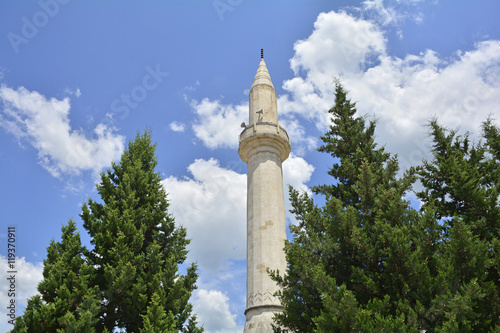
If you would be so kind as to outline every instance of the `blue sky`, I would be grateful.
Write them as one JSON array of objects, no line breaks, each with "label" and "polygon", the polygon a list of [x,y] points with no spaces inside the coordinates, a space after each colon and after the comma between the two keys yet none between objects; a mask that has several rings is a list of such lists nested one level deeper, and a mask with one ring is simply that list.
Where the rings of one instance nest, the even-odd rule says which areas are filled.
[{"label": "blue sky", "polygon": [[[333,104],[333,77],[339,77],[357,103],[359,114],[378,119],[377,141],[399,157],[402,168],[418,164],[422,158],[429,158],[426,122],[435,115],[446,126],[477,135],[481,122],[489,115],[500,115],[500,1],[313,1],[264,1],[234,0],[184,1],[79,1],[57,0],[23,1],[5,0],[0,3],[0,214],[0,281],[6,281],[6,226],[16,225],[18,265],[18,315],[22,312],[27,297],[35,294],[50,239],[60,240],[60,227],[74,218],[85,242],[89,240],[80,220],[81,204],[88,198],[99,199],[94,187],[99,172],[119,157],[125,144],[138,133],[150,128],[157,146],[158,166],[171,202],[170,210],[179,224],[186,227],[191,240],[189,260],[198,262],[200,269],[199,288],[192,298],[195,309],[208,332],[240,332],[244,324],[245,280],[246,166],[237,155],[237,138],[241,122],[248,120],[248,93],[259,62],[261,47],[277,93],[280,121],[292,138],[292,154],[284,165],[285,183],[300,188],[331,181],[325,173],[332,161],[315,150],[328,125],[327,109]],[[2,296],[0,330],[10,329],[5,319],[6,297]],[[1,295],[6,294],[7,284],[0,282]]]}]

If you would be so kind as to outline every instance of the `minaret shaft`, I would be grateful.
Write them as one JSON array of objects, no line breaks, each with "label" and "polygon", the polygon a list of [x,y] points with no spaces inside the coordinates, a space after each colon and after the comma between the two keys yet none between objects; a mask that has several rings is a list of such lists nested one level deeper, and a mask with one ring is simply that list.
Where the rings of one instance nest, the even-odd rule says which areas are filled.
[{"label": "minaret shaft", "polygon": [[250,93],[250,106],[249,115],[250,123],[240,135],[239,155],[247,164],[247,296],[246,323],[244,332],[272,332],[272,318],[274,313],[283,310],[279,300],[274,294],[279,288],[275,282],[270,279],[266,269],[277,270],[283,273],[286,269],[286,259],[283,249],[286,238],[286,229],[282,167],[282,162],[288,157],[290,150],[290,143],[287,133],[278,124],[278,117],[275,91],[264,61],[261,60]]},{"label": "minaret shaft", "polygon": [[286,231],[282,174],[282,165],[278,151],[261,150],[254,153],[248,160],[247,175],[247,191],[247,270],[251,278],[247,279],[247,308],[263,305],[280,305],[279,301],[273,295],[278,289],[275,283],[268,277],[267,268],[278,269],[283,273],[286,268],[285,256],[283,249],[286,236]]}]

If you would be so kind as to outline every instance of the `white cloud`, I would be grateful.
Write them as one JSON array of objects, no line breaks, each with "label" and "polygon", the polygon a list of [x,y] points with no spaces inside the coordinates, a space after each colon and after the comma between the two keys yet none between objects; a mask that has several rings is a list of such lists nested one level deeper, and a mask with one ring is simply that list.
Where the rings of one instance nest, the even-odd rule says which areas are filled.
[{"label": "white cloud", "polygon": [[[362,3],[360,8],[353,8],[357,12],[361,12],[363,16],[381,26],[385,27],[389,26],[397,28],[396,32],[400,39],[404,38],[400,26],[402,26],[406,20],[411,20],[419,25],[423,20],[423,13],[419,8],[421,3],[425,2],[422,0],[391,0],[387,1],[381,0],[364,0]],[[424,5],[434,4],[438,2],[430,3],[428,2]]]},{"label": "white cloud", "polygon": [[[192,100],[191,105],[197,116],[193,127],[196,137],[201,140],[204,145],[211,149],[222,148],[238,148],[238,135],[242,132],[241,122],[248,122],[248,103],[245,102],[237,105],[229,104],[223,104],[218,100],[211,100],[205,98],[200,102]],[[281,112],[282,108],[284,111],[297,110],[302,111],[306,104],[312,106],[316,100],[318,105],[316,109],[321,110],[324,117],[322,124],[326,124],[327,116],[324,110],[328,106],[327,102],[314,93],[310,97],[300,94],[302,101],[289,101],[286,96],[282,96],[278,101],[278,107],[280,114],[280,123],[286,130],[292,141],[294,152],[301,155],[306,151],[316,147],[316,138],[306,135],[303,127],[292,113]],[[316,119],[312,113],[310,119]],[[301,115],[309,114],[304,111]]]},{"label": "white cloud", "polygon": [[[369,64],[376,59],[376,55],[385,52],[386,42],[382,31],[373,23],[361,19],[357,19],[343,12],[337,13],[332,11],[328,13],[322,13],[318,16],[313,33],[307,39],[297,41],[294,45],[295,54],[290,61],[290,65],[295,74],[294,78],[284,81],[283,89],[289,93],[278,97],[278,108],[281,122],[287,130],[293,140],[293,145],[298,148],[297,153],[301,154],[314,146],[316,140],[305,135],[304,125],[295,118],[308,121],[313,121],[320,130],[326,130],[328,122],[327,111],[333,103],[333,93],[332,76],[338,76],[344,73],[359,73]],[[212,149],[225,147],[230,148],[237,148],[241,122],[248,121],[248,103],[241,103],[237,105],[222,103],[218,100],[212,100],[205,98],[200,102],[194,100],[190,103],[197,116],[193,129],[197,138],[201,140],[204,145]]]},{"label": "white cloud", "polygon": [[[246,229],[246,206],[247,196],[246,176],[220,166],[218,161],[214,159],[207,160],[197,159],[188,167],[189,177],[178,178],[170,176],[163,181],[170,203],[170,212],[175,218],[177,224],[185,227],[191,240],[187,262],[197,262],[200,269],[199,291],[194,294],[192,302],[201,323],[207,332],[236,332],[241,330],[235,322],[236,316],[232,313],[240,313],[245,303],[244,287],[245,283]],[[302,158],[292,154],[283,164],[284,185],[289,184],[298,189],[307,189],[305,184],[315,169]],[[286,217],[294,223],[294,219],[288,211],[290,206],[286,189],[285,190],[285,201]],[[231,295],[231,303],[226,295]],[[225,290],[222,294],[219,290]]]},{"label": "white cloud", "polygon": [[[298,155],[303,155],[308,151],[317,148],[317,137],[308,136],[304,127],[294,115],[288,115],[290,116],[285,116],[280,119],[280,124],[287,132],[290,138],[293,152]],[[326,119],[325,122],[326,125]]]},{"label": "white cloud", "polygon": [[[27,299],[37,294],[37,288],[38,284],[42,279],[43,266],[42,262],[33,263],[29,262],[28,263],[24,257],[17,257],[15,263],[15,289],[16,315],[18,316],[22,314],[21,310],[25,308],[27,304]],[[0,255],[0,267],[3,267],[0,271],[0,293],[3,297],[0,297],[0,315],[2,319],[0,322],[0,330],[6,332],[12,329],[12,325],[7,323],[7,307],[11,299],[8,295],[10,284],[7,279],[11,274],[7,271],[8,261],[5,256]]]},{"label": "white cloud", "polygon": [[201,102],[195,100],[191,101],[191,106],[197,115],[197,119],[193,125],[193,129],[197,138],[201,140],[205,146],[211,149],[220,148],[236,148],[238,145],[238,135],[241,130],[240,124],[244,121],[248,119],[248,103],[239,105],[226,105],[217,100],[212,101],[205,97]]},{"label": "white cloud", "polygon": [[[171,202],[170,210],[179,225],[183,225],[187,228],[188,236],[192,241],[190,245],[189,260],[197,262],[202,270],[214,274],[226,270],[232,261],[244,259],[246,254],[246,196],[247,190],[246,175],[222,168],[216,159],[205,160],[197,159],[187,168],[192,178],[183,178],[169,177],[163,181],[164,186]],[[284,185],[289,184],[298,189],[307,189],[305,183],[309,180],[314,168],[303,159],[292,154],[283,164]],[[287,212],[290,207],[288,200],[287,190],[285,188],[285,200]]]},{"label": "white cloud", "polygon": [[[297,41],[294,46],[295,53],[289,63],[296,76],[282,83],[286,94],[278,97],[280,121],[291,137],[295,157],[300,156],[317,145],[317,139],[307,135],[306,127],[309,122],[314,123],[319,131],[325,131],[329,123],[327,111],[333,104],[334,93],[333,77],[339,77],[349,92],[352,101],[356,101],[359,115],[369,115],[378,120],[376,134],[379,145],[385,145],[390,152],[398,154],[402,169],[419,164],[422,158],[430,158],[430,146],[426,124],[434,115],[446,126],[478,134],[481,122],[490,114],[500,114],[500,41],[486,41],[478,43],[473,49],[464,52],[458,51],[453,58],[444,58],[432,50],[400,58],[388,55],[386,36],[379,23],[355,17],[345,12],[332,12],[319,14],[313,30],[307,39]],[[211,148],[227,147],[236,148],[240,122],[247,119],[248,104],[226,105],[217,100],[204,99],[200,102],[191,102],[198,118],[193,128],[205,145]],[[381,10],[389,6],[379,1],[366,1],[364,10]],[[311,174],[303,167],[301,177],[308,180]],[[404,5],[413,6],[420,1],[406,1]],[[220,131],[223,127],[231,131]]]},{"label": "white cloud", "polygon": [[394,7],[388,7],[384,6],[384,0],[367,0],[362,3],[364,11],[374,11],[378,17],[378,21],[383,25],[387,25],[396,23],[397,21],[401,20],[401,13],[397,11]]},{"label": "white cloud", "polygon": [[[487,41],[479,43],[472,50],[457,53],[454,58],[443,58],[435,51],[429,50],[417,55],[411,54],[401,58],[388,55],[386,36],[376,23],[344,13],[329,12],[320,14],[309,37],[294,44],[295,54],[289,62],[296,76],[283,82],[286,94],[279,97],[280,121],[291,135],[294,152],[284,164],[284,182],[299,187],[309,180],[314,169],[299,156],[316,145],[316,139],[306,135],[307,122],[313,122],[320,131],[324,131],[328,124],[326,111],[333,105],[334,86],[331,77],[339,77],[347,89],[351,100],[356,101],[359,114],[374,116],[378,121],[376,133],[378,143],[386,146],[389,151],[399,155],[400,164],[403,169],[419,164],[422,157],[430,158],[426,122],[436,115],[444,125],[453,128],[460,126],[462,130],[478,133],[480,124],[490,114],[500,114],[500,41]],[[202,225],[202,231],[191,231],[201,236],[208,231],[208,224],[219,233],[236,220],[244,221],[244,202],[240,201],[237,209],[233,197],[228,197],[219,182],[204,178],[208,176],[193,173],[193,179],[170,179],[187,198],[203,198],[207,209],[201,213],[191,207],[184,207],[186,218]],[[200,103],[194,100],[191,104],[198,117],[193,127],[198,138],[209,148],[238,147],[237,135],[241,129],[239,124],[248,117],[248,104],[232,105],[205,98]],[[210,259],[219,263],[225,258],[241,258],[244,252],[234,252],[231,242],[216,236],[211,245],[218,251],[217,258]],[[206,163],[212,164],[214,175],[227,172],[210,162],[200,160],[189,168],[191,173]],[[226,215],[220,211],[233,212],[230,218],[221,223],[212,223]],[[240,199],[245,197],[245,189],[242,180],[239,186]],[[244,242],[244,231],[239,230],[240,236],[234,237]],[[202,250],[198,250],[201,256],[208,257]],[[217,195],[211,195],[214,191],[206,187],[216,189]],[[172,199],[180,195],[172,193]],[[231,174],[235,177],[244,175]]]},{"label": "white cloud", "polygon": [[401,166],[405,168],[420,163],[422,156],[429,158],[427,131],[425,126],[430,118],[437,116],[440,122],[451,128],[461,127],[463,131],[479,132],[480,123],[490,114],[500,114],[500,41],[485,41],[477,44],[473,50],[457,53],[456,57],[449,59],[442,58],[435,51],[429,50],[418,55],[408,55],[403,59],[387,55],[385,34],[374,23],[342,13],[329,12],[320,14],[309,37],[296,43],[291,66],[297,76],[284,82],[283,87],[288,93],[280,98],[281,109],[289,116],[295,116],[298,127],[294,130],[299,133],[304,119],[314,121],[319,130],[325,130],[327,125],[325,111],[333,105],[333,92],[332,77],[339,77],[347,89],[351,100],[356,101],[359,115],[370,114],[378,120],[376,135],[378,142],[399,155]]},{"label": "white cloud", "polygon": [[298,147],[297,153],[301,155],[305,151],[316,147],[316,139],[305,135],[305,125],[309,122],[313,122],[318,130],[322,132],[327,130],[329,122],[329,117],[327,112],[334,102],[334,77],[345,75],[359,74],[369,65],[376,61],[376,56],[385,53],[386,41],[382,31],[376,24],[365,20],[356,18],[344,12],[337,13],[338,12],[320,13],[314,25],[314,30],[308,38],[297,41],[294,45],[295,54],[290,60],[290,66],[296,76],[283,82],[283,88],[287,93],[278,97],[278,104],[284,126],[290,132],[293,144]]},{"label": "white cloud", "polygon": [[207,333],[231,333],[238,332],[237,325],[235,320],[238,315],[231,313],[229,305],[229,298],[219,290],[212,290],[200,289],[195,293],[195,297],[192,301],[194,310],[198,317],[198,321],[204,328]]},{"label": "white cloud", "polygon": [[429,50],[417,56],[411,54],[404,59],[382,57],[379,65],[368,70],[359,77],[346,77],[345,82],[352,95],[353,100],[358,100],[358,110],[362,113],[373,113],[379,120],[376,134],[380,143],[387,143],[388,150],[399,153],[400,160],[405,167],[418,164],[422,156],[430,159],[426,123],[434,116],[438,117],[439,122],[452,129],[460,128],[463,132],[470,131],[476,138],[480,131],[480,124],[491,114],[500,114],[500,41],[487,41],[477,44],[475,49],[458,55],[455,59],[442,59],[434,52]]},{"label": "white cloud", "polygon": [[84,134],[71,128],[69,119],[70,103],[69,97],[59,101],[55,98],[49,99],[35,91],[29,91],[22,86],[16,90],[3,85],[0,88],[0,99],[3,103],[2,114],[0,114],[0,125],[20,140],[27,140],[32,146],[38,150],[38,162],[55,177],[65,174],[78,174],[83,170],[97,171],[106,166],[114,159],[119,158],[124,146],[124,137],[115,134],[103,124],[99,124],[94,128],[94,139],[87,139]]},{"label": "white cloud", "polygon": [[294,154],[290,154],[289,158],[283,162],[283,180],[285,188],[284,187],[285,207],[286,216],[292,224],[297,222],[293,214],[290,213],[291,205],[289,198],[288,191],[288,185],[291,185],[295,190],[302,191],[310,192],[308,187],[305,183],[309,181],[311,176],[314,171],[314,167],[310,164],[305,161],[302,157],[295,156]]},{"label": "white cloud", "polygon": [[212,159],[208,160],[197,159],[187,168],[192,177],[179,179],[172,176],[162,181],[171,201],[171,211],[175,218],[177,223],[186,226],[188,233],[188,237],[192,240],[189,253],[190,261],[196,261],[203,270],[213,273],[223,270],[230,260],[236,260],[245,258],[246,244],[245,239],[246,231],[246,175],[222,168],[216,160]]},{"label": "white cloud", "polygon": [[75,95],[77,98],[81,96],[82,94],[79,88],[73,89],[68,88],[65,90],[65,94],[66,93],[70,95]]},{"label": "white cloud", "polygon": [[169,126],[172,131],[177,132],[184,132],[185,130],[185,124],[175,121],[171,123],[170,122]]},{"label": "white cloud", "polygon": [[356,73],[364,69],[371,56],[385,52],[386,42],[384,35],[378,26],[371,22],[351,16],[344,12],[336,12],[332,11],[328,13],[320,13],[315,23],[313,32],[307,39],[297,41],[294,46],[295,53],[289,63],[296,76],[304,72],[307,77],[306,84],[311,82],[314,87],[320,87],[326,84],[331,86],[331,76],[346,73]]},{"label": "white cloud", "polygon": [[298,190],[303,190],[307,191],[308,187],[305,185],[309,180],[315,168],[310,164],[309,164],[301,157],[296,156],[292,153],[287,160],[283,161],[283,181],[286,187],[288,185],[294,186],[293,187]]},{"label": "white cloud", "polygon": [[326,111],[333,105],[334,98],[333,93],[333,77],[356,74],[361,73],[372,61],[376,60],[376,56],[385,53],[386,41],[382,31],[373,23],[360,19],[355,18],[344,12],[337,13],[333,12],[319,14],[314,26],[312,34],[304,40],[297,41],[294,46],[295,53],[290,62],[291,67],[295,74],[294,78],[284,81],[283,89],[289,93],[279,97],[280,111],[285,114],[290,113],[296,114],[304,119],[314,121],[317,128],[323,131],[327,128],[328,118]]}]

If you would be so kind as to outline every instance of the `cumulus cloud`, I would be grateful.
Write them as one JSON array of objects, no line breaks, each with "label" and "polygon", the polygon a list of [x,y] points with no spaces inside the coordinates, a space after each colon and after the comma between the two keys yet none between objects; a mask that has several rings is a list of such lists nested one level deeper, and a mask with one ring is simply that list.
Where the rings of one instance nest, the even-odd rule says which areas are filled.
[{"label": "cumulus cloud", "polygon": [[[193,128],[196,137],[207,147],[211,149],[222,148],[230,148],[234,149],[238,147],[238,136],[242,130],[241,123],[248,120],[248,103],[234,104],[224,104],[217,100],[212,100],[205,98],[200,102],[192,101],[191,105],[197,116]],[[307,151],[316,147],[316,138],[306,135],[305,129],[299,122],[295,114],[291,113],[281,112],[281,110],[288,111],[294,108],[302,110],[306,104],[310,106],[314,104],[307,96],[303,96],[302,92],[294,95],[302,95],[300,102],[287,100],[287,96],[281,97],[278,101],[278,107],[280,114],[280,125],[285,128],[291,139],[293,144],[293,149],[296,154],[302,155]],[[313,93],[311,99],[317,100],[320,105],[315,108],[317,112],[322,114],[323,118],[320,122],[322,127],[327,123],[327,115],[325,111],[328,102],[317,95]],[[302,115],[307,115],[307,110],[303,110]],[[318,119],[311,115],[310,119]],[[312,87],[310,91],[315,91]]]},{"label": "cumulus cloud", "polygon": [[229,303],[229,298],[219,290],[212,290],[200,289],[195,293],[195,297],[192,301],[194,310],[198,317],[198,321],[204,328],[207,333],[232,333],[237,332],[236,315],[230,311]]},{"label": "cumulus cloud", "polygon": [[203,270],[213,273],[223,269],[228,260],[236,260],[245,258],[246,245],[245,241],[246,219],[246,175],[222,168],[216,159],[205,160],[197,159],[187,168],[191,177],[182,178],[170,177],[164,180],[163,183],[171,201],[171,211],[175,217],[177,223],[186,226],[188,233],[188,237],[192,239],[189,255],[191,261],[196,261]]},{"label": "cumulus cloud", "polygon": [[[42,279],[43,266],[42,262],[33,263],[26,261],[25,257],[17,257],[15,263],[16,267],[15,268],[15,291],[16,311],[17,315],[22,314],[21,310],[25,308],[27,304],[27,299],[37,294],[37,288],[38,284]],[[7,297],[10,284],[7,279],[10,275],[7,270],[8,265],[8,261],[6,257],[0,254],[0,267],[3,267],[0,271],[0,292],[2,296],[0,299],[0,315],[2,319],[0,322],[0,330],[6,332],[12,329],[12,325],[7,323],[7,306],[11,298]]]},{"label": "cumulus cloud", "polygon": [[169,126],[172,131],[177,132],[184,132],[185,130],[185,124],[175,121],[171,123],[170,122]]},{"label": "cumulus cloud", "polygon": [[[300,156],[317,146],[317,139],[306,134],[308,124],[312,122],[320,133],[326,131],[329,123],[327,111],[334,103],[333,78],[338,77],[348,90],[351,100],[356,101],[360,115],[369,115],[378,121],[376,134],[379,144],[386,145],[389,151],[399,154],[402,169],[419,164],[423,158],[430,158],[429,151],[430,146],[426,125],[433,116],[447,127],[479,134],[480,124],[488,115],[500,113],[500,41],[491,40],[477,43],[472,50],[458,51],[452,58],[444,58],[432,50],[399,58],[388,54],[386,34],[381,28],[382,24],[341,12],[319,13],[311,35],[305,39],[297,41],[294,46],[294,55],[289,61],[295,76],[283,82],[284,94],[278,97],[280,121],[291,137],[295,154]],[[193,128],[198,138],[208,147],[212,149],[223,147],[236,148],[240,122],[247,119],[248,103],[238,105],[224,104],[217,100],[204,99],[200,102],[190,103],[198,116]],[[393,13],[379,1],[365,1],[363,10]],[[420,1],[407,1],[404,5],[412,6]],[[401,11],[395,8],[394,15]],[[221,128],[231,129],[221,132]]]},{"label": "cumulus cloud", "polygon": [[[187,169],[190,176],[179,178],[171,176],[162,181],[171,204],[169,210],[175,218],[177,224],[186,227],[191,242],[189,246],[188,262],[197,262],[200,269],[199,291],[193,295],[192,303],[201,323],[207,332],[233,332],[242,331],[237,326],[234,313],[241,313],[245,303],[244,283],[245,279],[246,231],[246,210],[247,176],[221,167],[218,161],[214,159],[205,160],[197,158]],[[284,185],[289,184],[298,189],[307,190],[306,183],[315,169],[301,157],[292,154],[283,164]],[[287,219],[293,223],[295,221],[289,212],[290,206],[287,193],[285,195],[285,206]],[[231,304],[227,295],[231,295]]]},{"label": "cumulus cloud", "polygon": [[285,186],[288,185],[294,186],[293,187],[298,190],[306,190],[309,188],[304,184],[308,182],[315,168],[310,164],[305,161],[302,157],[297,156],[292,153],[287,160],[283,161],[283,179]]},{"label": "cumulus cloud", "polygon": [[334,100],[333,91],[333,78],[346,75],[356,75],[363,72],[367,67],[375,61],[378,55],[385,54],[386,40],[383,33],[376,24],[350,15],[344,12],[337,13],[338,12],[320,13],[314,25],[314,30],[308,38],[296,42],[294,46],[295,55],[290,59],[290,65],[295,74],[293,78],[284,81],[283,88],[287,93],[279,97],[280,111],[286,114],[291,113],[314,122],[319,130],[326,131],[328,123],[328,116],[326,112],[333,104]]},{"label": "cumulus cloud", "polygon": [[[284,94],[278,97],[280,121],[291,137],[294,156],[298,157],[317,146],[317,139],[308,135],[310,131],[309,124],[314,124],[319,133],[326,131],[329,123],[327,111],[334,103],[334,78],[339,78],[349,92],[349,98],[357,103],[359,116],[367,115],[377,121],[376,140],[391,152],[398,154],[402,170],[420,164],[423,158],[431,158],[427,124],[430,118],[435,117],[448,128],[472,132],[473,138],[480,132],[480,125],[490,114],[500,114],[500,41],[494,40],[479,42],[471,50],[457,51],[454,56],[445,58],[432,49],[418,54],[409,54],[402,58],[390,55],[387,46],[387,31],[383,30],[384,25],[397,25],[405,10],[417,5],[420,1],[412,0],[401,2],[402,9],[396,6],[399,2],[390,4],[374,0],[364,2],[357,15],[334,11],[319,14],[311,34],[306,38],[295,43],[293,56],[290,60],[290,66],[295,76],[283,82]],[[205,98],[200,102],[193,101],[191,104],[197,116],[194,129],[199,139],[209,148],[237,147],[237,135],[240,130],[239,124],[247,118],[248,104],[224,104],[219,101]],[[368,11],[376,12],[385,22],[369,19]],[[232,130],[222,132],[219,128],[228,128]]]},{"label": "cumulus cloud", "polygon": [[380,0],[366,0],[361,3],[361,8],[356,8],[357,11],[361,11],[363,15],[383,26],[394,26],[398,28],[397,32],[400,38],[404,37],[399,27],[405,20],[410,19],[417,23],[421,23],[423,19],[423,15],[417,6],[424,1],[422,0],[392,0],[388,1]]},{"label": "cumulus cloud", "polygon": [[238,145],[238,135],[241,129],[240,126],[241,122],[248,119],[248,103],[239,105],[223,104],[218,100],[212,100],[205,98],[200,102],[195,100],[191,101],[191,105],[197,117],[193,125],[193,129],[197,138],[201,140],[205,146],[211,149],[220,148],[236,148]]},{"label": "cumulus cloud", "polygon": [[[303,121],[312,121],[320,131],[326,130],[328,123],[327,111],[333,103],[333,92],[332,77],[347,73],[360,73],[370,64],[376,60],[376,56],[385,53],[386,41],[383,33],[376,24],[362,19],[357,19],[344,12],[340,12],[320,13],[315,23],[313,33],[306,39],[297,41],[294,45],[295,54],[290,61],[290,65],[295,74],[293,78],[284,81],[283,88],[287,93],[278,97],[278,107],[280,115],[280,121],[291,137],[294,151],[298,154],[302,154],[316,146],[316,139],[306,135]],[[196,118],[193,128],[196,136],[202,141],[204,145],[212,149],[225,147],[232,148],[238,148],[237,135],[241,131],[240,124],[248,119],[248,102],[235,105],[222,103],[218,100],[212,100],[205,98],[200,102],[193,100],[191,106],[195,112]]]},{"label": "cumulus cloud", "polygon": [[[232,261],[244,259],[246,251],[246,199],[247,187],[246,176],[220,166],[218,161],[214,159],[205,160],[197,159],[188,167],[188,171],[191,176],[183,178],[169,177],[162,182],[168,193],[171,205],[170,209],[175,218],[177,223],[186,227],[188,232],[188,237],[192,239],[189,253],[190,261],[198,262],[201,269],[212,274],[222,271],[228,268]],[[298,189],[307,189],[305,183],[310,179],[314,168],[303,159],[292,154],[283,164],[284,185],[289,184]],[[290,207],[287,194],[285,200],[287,211]]]},{"label": "cumulus cloud", "polygon": [[297,41],[294,45],[295,54],[290,61],[291,68],[296,75],[305,74],[307,79],[304,84],[310,83],[315,87],[321,87],[326,84],[331,85],[331,75],[335,75],[347,73],[356,73],[365,69],[372,59],[371,57],[385,52],[386,46],[386,40],[381,29],[373,23],[350,15],[344,12],[336,12],[332,11],[328,13],[320,13],[316,20],[312,34],[307,39]]},{"label": "cumulus cloud", "polygon": [[372,12],[376,13],[377,20],[383,25],[393,24],[401,19],[401,13],[393,7],[386,7],[383,0],[365,0],[362,4],[364,10],[368,12],[372,11]]},{"label": "cumulus cloud", "polygon": [[386,145],[391,152],[398,153],[403,168],[420,163],[422,157],[428,157],[429,145],[425,124],[435,115],[446,126],[478,134],[481,122],[490,114],[498,114],[500,110],[500,41],[484,41],[477,44],[473,50],[458,52],[453,58],[444,58],[431,49],[417,55],[411,54],[403,58],[394,57],[387,54],[385,34],[376,24],[344,13],[329,12],[320,14],[309,37],[296,43],[294,47],[295,52],[290,64],[296,75],[282,84],[287,93],[280,97],[281,109],[301,119],[311,119],[321,131],[326,129],[325,111],[333,104],[333,93],[332,77],[338,77],[350,92],[349,97],[357,103],[359,115],[369,114],[379,120],[376,133],[378,142]]},{"label": "cumulus cloud", "polygon": [[314,167],[308,163],[301,157],[290,154],[289,158],[283,162],[283,180],[285,187],[285,208],[286,216],[289,221],[294,224],[297,222],[293,214],[290,213],[291,207],[292,209],[289,197],[287,188],[289,184],[296,190],[301,191],[310,192],[309,188],[306,184],[310,179],[314,171]]},{"label": "cumulus cloud", "polygon": [[92,139],[88,139],[82,132],[72,129],[69,121],[70,103],[69,97],[62,100],[54,98],[48,98],[35,91],[29,91],[22,86],[16,90],[3,85],[0,88],[0,100],[2,104],[2,112],[0,116],[0,126],[12,134],[19,140],[25,140],[38,150],[38,162],[54,176],[58,177],[62,174],[78,174],[84,170],[98,171],[105,166],[109,165],[112,160],[119,158],[124,146],[124,137],[115,134],[103,124],[99,124],[95,127]]},{"label": "cumulus cloud", "polygon": [[[293,114],[288,116],[282,116],[280,120],[280,124],[287,132],[290,138],[292,145],[292,149],[295,154],[301,156],[305,154],[306,152],[316,148],[318,143],[318,138],[314,137],[307,134],[305,128],[297,118]],[[327,122],[325,118],[325,125]]]},{"label": "cumulus cloud", "polygon": [[480,133],[480,124],[491,114],[500,114],[500,108],[500,42],[496,41],[487,41],[476,44],[475,49],[463,53],[459,52],[455,58],[443,59],[431,49],[418,55],[409,55],[403,59],[382,57],[379,65],[368,70],[360,77],[345,77],[345,84],[352,94],[352,98],[359,101],[358,106],[361,113],[372,113],[379,121],[377,133],[380,143],[386,143],[389,150],[399,153],[400,159],[404,166],[417,165],[422,157],[429,158],[429,143],[425,126],[431,117],[437,117],[439,122],[452,129],[460,128],[462,132],[469,131],[475,136]]}]

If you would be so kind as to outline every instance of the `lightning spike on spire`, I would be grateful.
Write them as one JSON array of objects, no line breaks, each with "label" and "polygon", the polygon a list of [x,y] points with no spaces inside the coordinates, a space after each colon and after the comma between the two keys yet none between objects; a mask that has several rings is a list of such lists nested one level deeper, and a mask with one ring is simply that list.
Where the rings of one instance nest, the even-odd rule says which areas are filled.
[{"label": "lightning spike on spire", "polygon": [[261,59],[263,59],[264,52],[262,48],[261,51]]}]

